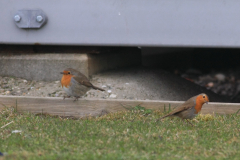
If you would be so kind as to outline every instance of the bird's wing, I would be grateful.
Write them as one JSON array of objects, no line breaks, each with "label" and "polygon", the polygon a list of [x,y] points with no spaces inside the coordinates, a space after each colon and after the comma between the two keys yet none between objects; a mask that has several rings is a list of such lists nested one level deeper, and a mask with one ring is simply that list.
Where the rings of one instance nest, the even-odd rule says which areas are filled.
[{"label": "bird's wing", "polygon": [[187,101],[181,105],[177,107],[171,112],[170,111],[169,115],[173,115],[179,112],[190,109],[190,108],[194,107],[195,103],[194,105],[194,101],[190,100],[188,101]]},{"label": "bird's wing", "polygon": [[186,102],[179,106],[174,109],[173,111],[166,115],[160,118],[161,119],[162,119],[169,116],[176,114],[182,111],[187,110],[195,106],[194,98],[195,99],[197,97],[192,97],[192,98],[186,101]]},{"label": "bird's wing", "polygon": [[93,87],[93,86],[89,81],[86,77],[85,79],[85,75],[84,77],[78,77],[74,76],[73,79],[82,85],[86,86],[87,87]]}]

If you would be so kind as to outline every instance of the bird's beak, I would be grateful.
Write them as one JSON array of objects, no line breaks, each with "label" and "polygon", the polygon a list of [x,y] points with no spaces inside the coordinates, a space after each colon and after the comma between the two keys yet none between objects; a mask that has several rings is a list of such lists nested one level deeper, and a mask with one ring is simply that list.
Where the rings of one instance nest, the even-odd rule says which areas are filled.
[{"label": "bird's beak", "polygon": [[63,72],[60,72],[60,74],[63,74]]},{"label": "bird's beak", "polygon": [[208,101],[205,101],[206,104],[208,104]]}]

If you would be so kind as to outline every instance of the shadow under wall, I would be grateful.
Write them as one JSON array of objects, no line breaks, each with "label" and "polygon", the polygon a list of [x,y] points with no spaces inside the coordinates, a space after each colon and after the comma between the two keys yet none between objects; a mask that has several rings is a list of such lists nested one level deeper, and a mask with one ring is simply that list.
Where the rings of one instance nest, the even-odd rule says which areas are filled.
[{"label": "shadow under wall", "polygon": [[200,70],[206,73],[207,73],[213,70],[223,70],[235,68],[240,68],[240,49],[213,48],[162,48],[156,47],[158,48],[142,48],[142,62],[143,66],[153,66],[172,71],[173,70],[177,69],[181,70],[185,70],[191,68],[199,69]]}]

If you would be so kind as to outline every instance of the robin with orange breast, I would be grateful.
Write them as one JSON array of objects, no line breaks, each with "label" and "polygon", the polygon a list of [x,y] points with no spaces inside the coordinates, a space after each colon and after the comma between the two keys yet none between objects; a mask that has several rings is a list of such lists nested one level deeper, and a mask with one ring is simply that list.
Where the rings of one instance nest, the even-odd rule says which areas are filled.
[{"label": "robin with orange breast", "polygon": [[188,122],[193,126],[193,124],[188,121],[188,119],[192,119],[197,116],[198,113],[200,112],[203,105],[204,104],[209,102],[209,100],[208,96],[204,93],[203,93],[201,94],[200,94],[191,98],[181,105],[177,107],[171,112],[168,114],[160,118],[159,120],[167,117],[174,116],[180,117],[182,120],[186,120]]},{"label": "robin with orange breast", "polygon": [[[105,90],[95,86],[91,84],[87,77],[83,74],[76,70],[71,68],[67,68],[62,72],[60,73],[63,74],[61,81],[61,84],[63,89],[67,94],[68,95],[67,98],[71,97],[71,96],[75,97],[75,101],[82,96],[88,91],[91,89],[96,89],[101,91],[105,91]],[[67,96],[64,96],[64,100],[66,97]]]}]

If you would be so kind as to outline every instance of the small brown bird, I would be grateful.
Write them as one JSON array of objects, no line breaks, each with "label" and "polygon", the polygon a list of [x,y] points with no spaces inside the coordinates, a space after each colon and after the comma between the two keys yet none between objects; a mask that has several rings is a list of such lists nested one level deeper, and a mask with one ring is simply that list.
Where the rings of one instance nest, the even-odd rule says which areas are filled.
[{"label": "small brown bird", "polygon": [[193,126],[194,125],[187,120],[189,119],[193,119],[201,110],[203,104],[209,102],[209,100],[208,96],[204,93],[200,94],[191,98],[181,105],[175,108],[173,111],[166,115],[160,118],[159,120],[170,116],[177,116],[181,118],[182,120],[186,120],[188,122]]},{"label": "small brown bird", "polygon": [[[95,89],[102,91],[106,91],[105,90],[95,86],[91,84],[87,77],[78,71],[74,69],[70,68],[68,68],[63,71],[63,72],[60,73],[63,74],[61,81],[61,84],[63,89],[67,94],[68,95],[67,98],[71,97],[71,96],[75,97],[75,101],[82,96],[88,91],[92,88]],[[66,98],[64,95],[64,99]]]}]

